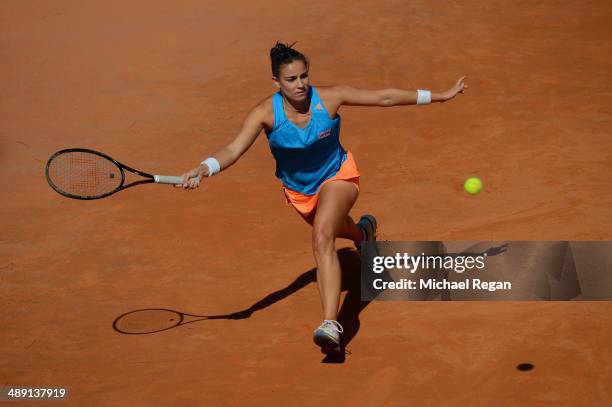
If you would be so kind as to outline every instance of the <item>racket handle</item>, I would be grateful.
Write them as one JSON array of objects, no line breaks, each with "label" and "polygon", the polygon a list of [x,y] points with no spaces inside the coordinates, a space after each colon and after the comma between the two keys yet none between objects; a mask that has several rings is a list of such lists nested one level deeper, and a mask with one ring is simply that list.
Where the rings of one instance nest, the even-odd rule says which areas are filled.
[{"label": "racket handle", "polygon": [[155,175],[154,174],[154,179],[155,183],[168,184],[180,184],[183,182],[182,181],[181,177],[177,176],[176,176]]}]

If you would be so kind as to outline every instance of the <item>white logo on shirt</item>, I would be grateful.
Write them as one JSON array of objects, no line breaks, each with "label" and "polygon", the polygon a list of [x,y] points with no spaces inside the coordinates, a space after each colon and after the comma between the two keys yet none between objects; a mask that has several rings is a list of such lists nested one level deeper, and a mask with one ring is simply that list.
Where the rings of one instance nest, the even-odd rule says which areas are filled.
[{"label": "white logo on shirt", "polygon": [[329,129],[324,131],[320,133],[319,132],[318,139],[322,139],[331,135],[331,129]]}]

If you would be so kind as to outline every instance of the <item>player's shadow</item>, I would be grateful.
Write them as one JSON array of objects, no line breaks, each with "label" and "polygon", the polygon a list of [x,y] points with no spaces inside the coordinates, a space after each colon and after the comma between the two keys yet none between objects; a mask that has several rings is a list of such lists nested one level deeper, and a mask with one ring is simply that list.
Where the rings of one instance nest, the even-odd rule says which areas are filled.
[{"label": "player's shadow", "polygon": [[[113,323],[113,329],[122,334],[151,334],[174,328],[186,324],[204,320],[221,319],[237,320],[249,318],[253,313],[262,310],[295,293],[307,285],[316,281],[316,267],[303,273],[286,287],[269,294],[249,307],[232,313],[213,315],[193,315],[167,309],[143,309],[127,312],[117,317]],[[341,345],[343,352],[335,357],[325,357],[323,363],[342,363],[344,359],[344,349],[355,336],[360,327],[359,314],[371,301],[361,301],[360,290],[360,270],[361,266],[359,254],[353,250],[346,248],[337,251],[340,263],[342,275],[342,290],[347,292],[339,312],[338,321],[343,327],[342,341]],[[123,327],[131,325],[124,322],[140,313],[145,315],[153,313],[166,316],[172,314],[169,325],[157,326],[153,329],[147,328],[137,332]],[[198,318],[194,320],[183,322],[183,316]]]}]

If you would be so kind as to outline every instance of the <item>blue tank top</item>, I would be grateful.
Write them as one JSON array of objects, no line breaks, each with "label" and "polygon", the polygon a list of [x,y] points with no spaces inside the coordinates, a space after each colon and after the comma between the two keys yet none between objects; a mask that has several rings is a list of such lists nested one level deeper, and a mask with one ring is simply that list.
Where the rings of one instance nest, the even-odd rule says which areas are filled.
[{"label": "blue tank top", "polygon": [[334,176],[339,170],[346,157],[346,152],[339,142],[340,118],[337,114],[335,119],[330,118],[328,112],[318,95],[314,87],[310,85],[311,99],[311,119],[305,128],[300,128],[288,119],[284,110],[282,96],[279,92],[273,95],[274,123],[272,130],[266,132],[271,152],[276,161],[276,175],[287,188],[300,192],[306,195],[314,195],[324,181]]}]

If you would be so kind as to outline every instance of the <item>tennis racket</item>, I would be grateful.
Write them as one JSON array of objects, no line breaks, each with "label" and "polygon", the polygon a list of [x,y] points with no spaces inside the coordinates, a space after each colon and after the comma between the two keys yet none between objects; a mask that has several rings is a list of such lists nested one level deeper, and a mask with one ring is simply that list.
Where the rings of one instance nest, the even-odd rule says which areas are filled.
[{"label": "tennis racket", "polygon": [[[121,163],[105,154],[93,150],[80,148],[72,148],[58,151],[51,156],[47,163],[45,171],[48,183],[55,191],[64,196],[75,199],[90,200],[103,198],[130,187],[149,183],[172,184],[182,184],[181,177],[176,176],[154,175],[137,170]],[[143,178],[126,184],[126,170]]]}]

